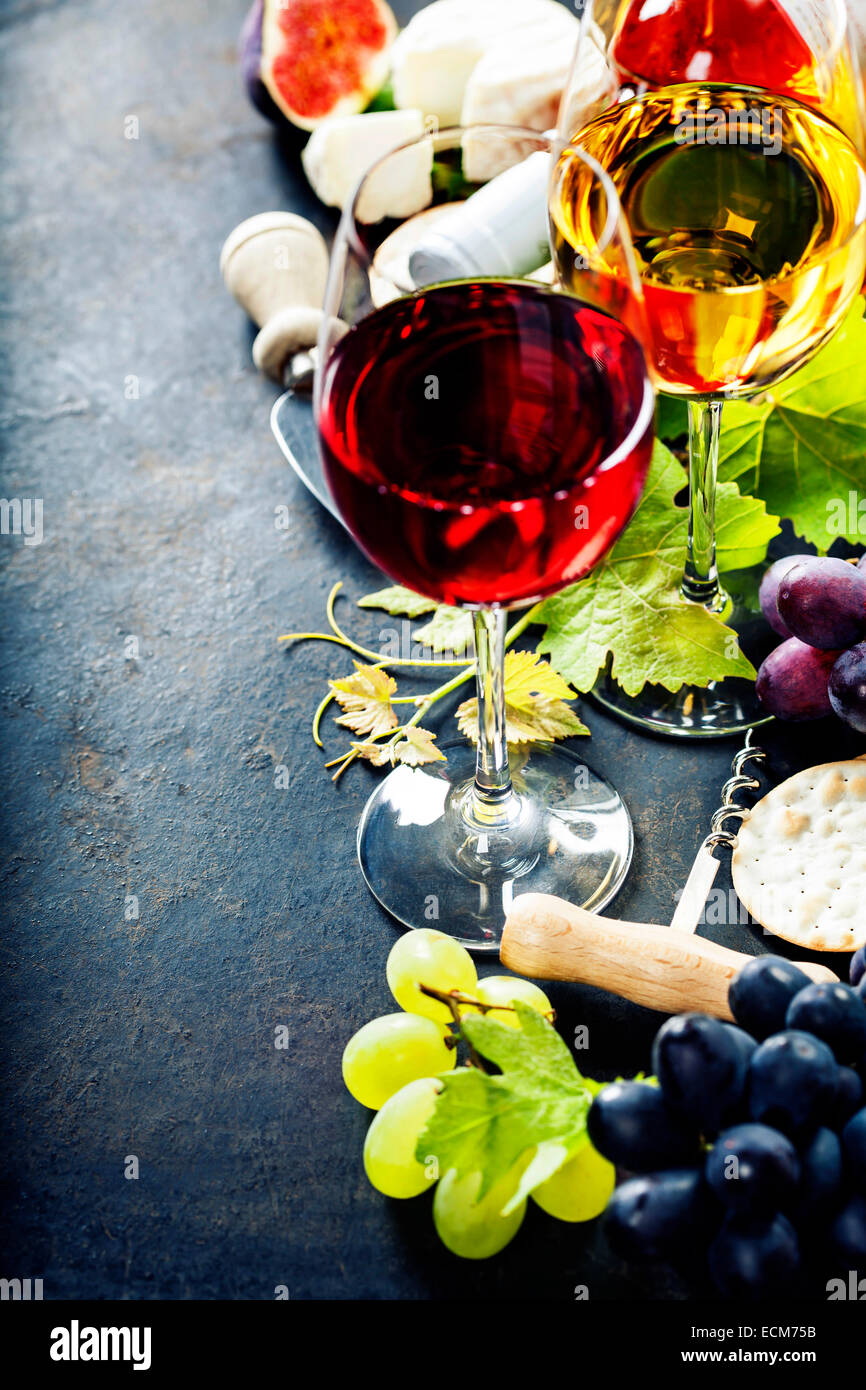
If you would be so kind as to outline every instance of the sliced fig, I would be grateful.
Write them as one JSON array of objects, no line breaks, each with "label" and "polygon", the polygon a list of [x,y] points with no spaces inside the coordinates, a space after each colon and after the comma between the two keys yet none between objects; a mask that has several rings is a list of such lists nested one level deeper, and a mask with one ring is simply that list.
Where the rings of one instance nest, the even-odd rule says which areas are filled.
[{"label": "sliced fig", "polygon": [[260,75],[267,92],[288,120],[302,129],[312,130],[332,116],[352,115],[362,111],[385,83],[389,73],[390,49],[397,32],[396,18],[384,0],[263,0]]}]

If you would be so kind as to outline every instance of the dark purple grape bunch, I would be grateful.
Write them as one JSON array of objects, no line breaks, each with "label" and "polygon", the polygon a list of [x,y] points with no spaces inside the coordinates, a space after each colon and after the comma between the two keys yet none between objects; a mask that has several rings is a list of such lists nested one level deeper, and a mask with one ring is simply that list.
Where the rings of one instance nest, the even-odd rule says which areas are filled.
[{"label": "dark purple grape bunch", "polygon": [[802,554],[779,559],[766,571],[759,590],[762,612],[773,630],[786,639],[768,655],[757,675],[757,694],[765,708],[780,719],[798,721],[820,718],[834,713],[861,734],[866,731],[866,555],[856,566],[843,560]]},{"label": "dark purple grape bunch", "polygon": [[813,983],[799,967],[772,954],[749,961],[730,985],[729,1002],[736,1025],[695,1013],[672,1017],[658,1030],[653,1049],[654,1082],[616,1082],[600,1091],[588,1114],[588,1133],[596,1149],[630,1176],[614,1190],[605,1218],[609,1242],[624,1259],[661,1259],[690,1271],[703,1267],[724,1297],[771,1298],[795,1288],[824,1290],[830,1277],[866,1276],[866,948],[860,948],[851,961],[850,983]]}]

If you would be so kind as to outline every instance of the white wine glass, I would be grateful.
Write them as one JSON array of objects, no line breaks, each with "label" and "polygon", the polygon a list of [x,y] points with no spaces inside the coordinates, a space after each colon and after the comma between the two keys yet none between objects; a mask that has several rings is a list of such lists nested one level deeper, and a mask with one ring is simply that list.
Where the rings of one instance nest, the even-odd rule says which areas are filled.
[{"label": "white wine glass", "polygon": [[[756,614],[726,594],[716,564],[715,499],[723,403],[764,393],[814,355],[838,326],[860,289],[866,265],[866,181],[861,77],[842,0],[815,0],[795,5],[782,0],[654,0],[589,0],[560,117],[560,137],[575,141],[604,168],[615,187],[629,228],[643,291],[647,354],[659,390],[686,402],[689,428],[689,533],[680,601],[704,606],[738,633],[741,650],[756,663],[764,654],[770,635]],[[596,686],[595,697],[621,717],[647,729],[680,737],[718,737],[740,732],[764,719],[752,680],[733,678],[672,693],[655,684],[628,696],[608,673]],[[576,165],[554,185],[551,214],[556,263],[564,280],[600,215],[584,166]],[[618,278],[623,270],[608,256],[609,274]]]}]

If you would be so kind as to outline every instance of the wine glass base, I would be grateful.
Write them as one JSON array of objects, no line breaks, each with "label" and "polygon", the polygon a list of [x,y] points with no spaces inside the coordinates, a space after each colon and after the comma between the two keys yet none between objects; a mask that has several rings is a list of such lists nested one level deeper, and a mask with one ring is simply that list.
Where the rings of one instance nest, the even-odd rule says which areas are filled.
[{"label": "wine glass base", "polygon": [[593,701],[623,721],[649,732],[681,739],[707,739],[729,737],[769,722],[770,718],[757,699],[754,682],[734,678],[710,684],[705,688],[685,687],[674,694],[657,685],[647,685],[635,696],[628,696],[609,675],[604,675],[592,690]]},{"label": "wine glass base", "polygon": [[384,779],[367,802],[358,830],[358,856],[366,883],[381,905],[405,927],[441,930],[475,952],[497,951],[511,900],[527,891],[555,894],[587,909],[600,910],[614,897],[628,872],[634,847],[630,814],[616,790],[571,750],[543,745],[520,751],[512,760],[512,779],[520,803],[518,820],[502,833],[477,835],[467,825],[462,812],[474,776],[476,752],[466,744],[443,745],[448,762],[417,768],[399,766]]},{"label": "wine glass base", "polygon": [[[758,700],[754,680],[730,677],[703,687],[685,686],[673,694],[661,686],[648,684],[635,696],[627,695],[607,672],[599,680],[591,694],[595,702],[620,719],[642,730],[677,739],[711,739],[742,735],[750,729],[770,722],[770,717]],[[779,640],[764,620],[759,608],[758,591],[764,567],[759,565],[722,576],[728,600],[722,621],[737,634],[740,648],[757,669]]]}]

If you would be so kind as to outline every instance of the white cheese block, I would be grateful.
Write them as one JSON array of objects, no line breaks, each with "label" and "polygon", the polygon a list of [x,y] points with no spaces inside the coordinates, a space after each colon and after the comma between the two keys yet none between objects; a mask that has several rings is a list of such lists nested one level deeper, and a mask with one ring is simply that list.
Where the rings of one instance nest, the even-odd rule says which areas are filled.
[{"label": "white cheese block", "polygon": [[416,107],[437,118],[441,127],[460,124],[468,83],[478,62],[489,52],[507,41],[540,43],[555,36],[571,55],[577,36],[577,21],[573,15],[555,0],[437,0],[417,13],[399,36],[392,50],[394,102],[399,107]]},{"label": "white cheese block", "polygon": [[[328,119],[314,131],[302,154],[303,168],[315,193],[326,205],[345,208],[365,170],[390,151],[424,133],[424,116],[418,108],[397,111],[372,112]],[[429,205],[433,195],[431,176],[433,159],[432,142],[427,139],[397,153],[373,173],[365,185],[357,210],[358,220],[367,223],[376,222],[386,217],[408,217]]]},{"label": "white cheese block", "polygon": [[559,103],[568,78],[579,30],[577,19],[559,6],[566,23],[561,33],[554,32],[529,35],[512,35],[498,43],[480,58],[467,83],[461,114],[462,125],[477,123],[519,125],[541,131],[555,127]]}]

